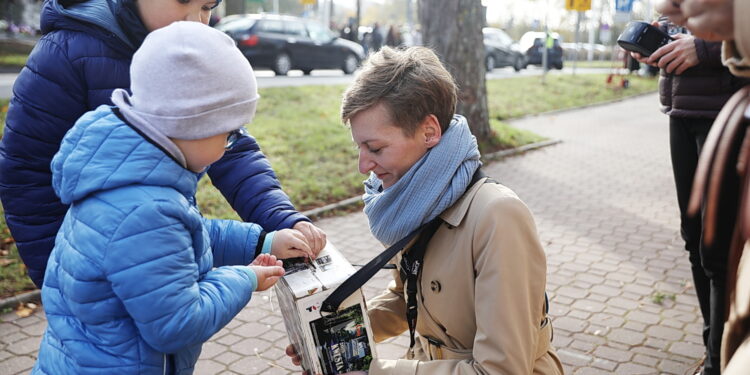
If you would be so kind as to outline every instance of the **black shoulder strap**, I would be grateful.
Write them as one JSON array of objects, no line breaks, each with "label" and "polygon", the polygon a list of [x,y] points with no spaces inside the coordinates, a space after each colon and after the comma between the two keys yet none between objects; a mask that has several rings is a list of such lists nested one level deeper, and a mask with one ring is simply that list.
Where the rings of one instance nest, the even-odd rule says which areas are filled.
[{"label": "black shoulder strap", "polygon": [[422,229],[425,225],[418,228],[391,246],[386,249],[362,267],[345,281],[322,302],[321,309],[322,312],[332,313],[337,311],[341,303],[370,279],[389,261],[411,241]]}]

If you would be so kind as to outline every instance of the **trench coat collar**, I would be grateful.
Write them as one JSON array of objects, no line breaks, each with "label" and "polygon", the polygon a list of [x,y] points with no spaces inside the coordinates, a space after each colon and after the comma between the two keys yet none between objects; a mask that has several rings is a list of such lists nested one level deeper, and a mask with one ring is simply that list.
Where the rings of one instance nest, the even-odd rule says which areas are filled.
[{"label": "trench coat collar", "polygon": [[467,213],[473,199],[475,197],[487,178],[486,177],[481,179],[468,188],[461,198],[460,198],[451,206],[444,211],[439,217],[449,225],[453,227],[457,227],[461,224]]}]

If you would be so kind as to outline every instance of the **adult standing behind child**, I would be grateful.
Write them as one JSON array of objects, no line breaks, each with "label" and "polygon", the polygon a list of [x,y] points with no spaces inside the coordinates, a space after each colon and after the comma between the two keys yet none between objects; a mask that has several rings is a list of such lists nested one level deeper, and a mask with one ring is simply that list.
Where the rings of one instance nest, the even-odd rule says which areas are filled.
[{"label": "adult standing behind child", "polygon": [[[181,20],[208,23],[212,10],[221,0],[49,0],[44,5],[41,17],[41,28],[45,35],[38,42],[14,85],[3,137],[0,141],[0,194],[8,226],[17,243],[19,252],[34,283],[41,288],[48,257],[68,206],[60,201],[53,191],[50,166],[53,155],[58,151],[63,136],[84,113],[105,104],[111,104],[110,97],[114,88],[130,88],[129,68],[133,54],[149,32]],[[217,187],[243,220],[258,223],[267,231],[284,228],[298,229],[304,234],[313,253],[320,251],[325,243],[325,234],[295,210],[255,140],[243,134],[231,150],[208,170],[212,183]],[[191,78],[198,82],[209,82],[215,72],[225,68],[225,61],[214,60],[214,67]]]},{"label": "adult standing behind child", "polygon": [[[244,125],[252,120],[258,99],[256,80],[249,64],[228,36],[198,22],[177,22],[151,33],[134,56],[131,67],[132,95],[121,89],[112,93],[117,107],[103,105],[85,114],[65,136],[52,164],[53,187],[65,205],[70,205],[50,257],[42,293],[48,324],[32,374],[191,374],[204,342],[221,329],[247,304],[254,291],[268,289],[285,272],[273,254],[287,258],[308,249],[302,234],[292,228],[266,234],[259,225],[229,220],[211,220],[201,217],[193,199],[200,174],[232,147],[236,146]],[[212,80],[194,79],[209,71]],[[218,60],[223,66],[215,70]]]}]

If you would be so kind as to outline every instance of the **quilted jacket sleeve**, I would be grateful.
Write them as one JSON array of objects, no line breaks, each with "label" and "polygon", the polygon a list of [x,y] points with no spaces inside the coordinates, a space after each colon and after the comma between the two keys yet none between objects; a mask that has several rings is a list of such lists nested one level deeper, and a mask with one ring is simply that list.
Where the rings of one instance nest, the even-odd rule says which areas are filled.
[{"label": "quilted jacket sleeve", "polygon": [[205,219],[204,217],[203,222],[208,231],[210,237],[214,260],[214,267],[218,267],[226,265],[247,265],[253,261],[255,257],[255,252],[262,229],[259,225],[250,223],[244,223],[234,220]]},{"label": "quilted jacket sleeve", "polygon": [[19,252],[27,267],[30,276],[37,286],[41,285],[48,257],[54,245],[55,236],[60,226],[67,207],[60,202],[51,185],[50,161],[58,149],[62,138],[78,117],[86,111],[86,90],[66,52],[53,38],[42,38],[35,47],[13,87],[13,93],[0,146],[0,193],[8,226],[17,243]]},{"label": "quilted jacket sleeve", "polygon": [[257,280],[253,271],[246,266],[229,266],[216,268],[209,271],[201,278],[190,232],[195,232],[179,207],[158,202],[140,206],[125,218],[112,238],[103,262],[105,271],[115,293],[135,322],[143,339],[156,350],[167,353],[173,353],[185,347],[205,342],[225,325],[246,305],[257,286]]},{"label": "quilted jacket sleeve", "polygon": [[257,223],[268,231],[290,228],[299,221],[310,221],[306,217],[297,212],[286,194],[282,191],[281,186],[267,159],[260,149],[258,144],[252,136],[246,136],[241,139],[222,159],[212,165],[208,172],[213,184],[218,188],[227,200],[244,221]]}]

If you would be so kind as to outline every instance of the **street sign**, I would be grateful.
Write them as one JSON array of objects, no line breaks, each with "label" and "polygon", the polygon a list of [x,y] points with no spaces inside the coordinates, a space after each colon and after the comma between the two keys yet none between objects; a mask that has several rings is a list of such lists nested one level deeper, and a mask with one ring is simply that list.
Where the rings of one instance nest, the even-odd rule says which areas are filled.
[{"label": "street sign", "polygon": [[614,21],[618,23],[623,23],[628,22],[631,18],[631,14],[634,0],[615,0],[615,5],[616,11],[614,17]]},{"label": "street sign", "polygon": [[591,9],[591,0],[565,0],[565,6],[566,10],[582,11],[586,11]]}]

